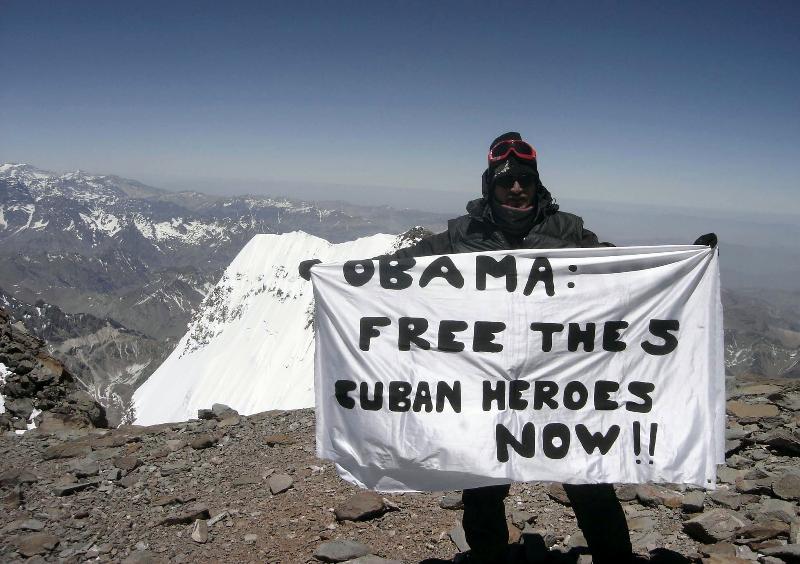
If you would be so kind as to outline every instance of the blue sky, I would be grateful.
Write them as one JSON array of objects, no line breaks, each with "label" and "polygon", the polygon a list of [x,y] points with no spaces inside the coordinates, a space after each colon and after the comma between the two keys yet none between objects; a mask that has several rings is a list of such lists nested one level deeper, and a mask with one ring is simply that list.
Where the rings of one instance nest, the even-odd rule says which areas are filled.
[{"label": "blue sky", "polygon": [[0,6],[0,161],[29,162],[48,169],[115,173],[169,188],[199,187],[211,192],[267,191],[306,194],[312,187],[320,194],[369,202],[405,198],[410,208],[452,199],[455,212],[478,191],[488,142],[499,133],[518,129],[537,147],[542,178],[555,194],[569,198],[720,210],[800,213],[800,33],[800,3],[794,2],[201,2],[51,2],[5,0]]}]

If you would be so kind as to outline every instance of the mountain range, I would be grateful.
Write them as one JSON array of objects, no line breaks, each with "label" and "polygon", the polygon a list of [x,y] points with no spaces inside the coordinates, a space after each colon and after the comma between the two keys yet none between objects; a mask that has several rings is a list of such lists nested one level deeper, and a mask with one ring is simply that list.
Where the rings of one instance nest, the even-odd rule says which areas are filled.
[{"label": "mountain range", "polygon": [[[382,233],[404,233],[413,225],[441,231],[448,216],[420,211],[330,203],[322,204],[262,196],[217,197],[195,192],[170,192],[115,176],[74,172],[58,174],[21,164],[2,164],[0,170],[0,303],[29,331],[46,341],[50,352],[58,356],[86,388],[108,408],[109,421],[116,422],[130,411],[132,393],[169,357],[164,371],[176,355],[199,354],[232,323],[240,322],[225,314],[248,308],[255,299],[267,325],[280,322],[283,295],[276,294],[295,272],[296,262],[339,244]],[[798,293],[735,289],[723,291],[726,319],[726,367],[731,374],[800,377],[800,317]],[[253,272],[237,278],[234,259],[257,234],[254,244],[273,266],[285,268],[286,280],[275,279],[273,291],[259,290],[266,283]],[[393,236],[384,235],[379,246],[396,244]],[[289,353],[282,363],[302,362]],[[280,345],[272,354],[282,355],[286,348]],[[300,341],[311,339],[308,326]],[[359,254],[373,257],[379,250]]]},{"label": "mountain range", "polygon": [[342,242],[382,232],[400,233],[417,224],[440,230],[447,217],[419,211],[334,203],[325,205],[264,196],[216,197],[194,192],[173,193],[115,176],[90,174],[79,171],[61,174],[41,170],[26,164],[1,164],[0,177],[0,302],[32,331],[46,340],[52,352],[60,354],[91,393],[109,407],[109,420],[116,421],[132,393],[170,353],[184,333],[198,306],[219,280],[225,268],[254,235],[284,233],[301,230],[332,242]]}]

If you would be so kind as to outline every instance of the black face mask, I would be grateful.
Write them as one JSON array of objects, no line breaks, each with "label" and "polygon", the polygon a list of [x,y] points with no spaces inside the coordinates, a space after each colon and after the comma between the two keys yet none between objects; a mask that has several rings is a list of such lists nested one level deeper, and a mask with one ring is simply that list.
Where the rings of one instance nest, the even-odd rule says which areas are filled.
[{"label": "black face mask", "polygon": [[501,205],[495,198],[491,198],[491,202],[492,215],[495,223],[502,231],[517,236],[523,236],[527,234],[533,226],[536,218],[535,198],[533,207],[525,209],[519,209]]}]

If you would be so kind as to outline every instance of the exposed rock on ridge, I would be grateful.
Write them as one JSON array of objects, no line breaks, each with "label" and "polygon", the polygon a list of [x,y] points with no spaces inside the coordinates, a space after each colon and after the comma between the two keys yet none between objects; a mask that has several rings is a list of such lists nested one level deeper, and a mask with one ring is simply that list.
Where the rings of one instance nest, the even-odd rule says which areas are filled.
[{"label": "exposed rock on ridge", "polygon": [[26,430],[31,424],[32,415],[35,423],[52,430],[103,427],[107,426],[105,409],[87,393],[79,388],[73,376],[60,361],[47,354],[42,341],[32,336],[19,324],[12,325],[7,311],[0,307],[0,362],[4,378],[0,388],[0,393],[3,397],[4,413],[0,413],[0,429]]},{"label": "exposed rock on ridge", "polygon": [[[460,492],[383,495],[366,494],[336,477],[332,464],[314,457],[314,414],[309,410],[267,412],[246,417],[220,404],[201,410],[198,420],[150,427],[129,426],[113,430],[95,430],[79,438],[65,439],[38,429],[19,436],[10,434],[0,437],[0,487],[5,511],[0,511],[0,562],[20,562],[34,554],[44,561],[85,562],[227,562],[254,561],[286,564],[324,562],[416,563],[431,557],[451,559],[456,551],[468,549],[461,525]],[[729,395],[727,463],[719,468],[717,490],[705,491],[667,484],[617,485],[638,562],[688,564],[796,563],[800,548],[798,456],[800,452],[800,382],[776,380],[769,382],[741,382]],[[584,538],[560,484],[516,483],[505,502],[511,563],[520,564],[591,563]],[[769,406],[770,417],[759,417],[739,408]]]}]

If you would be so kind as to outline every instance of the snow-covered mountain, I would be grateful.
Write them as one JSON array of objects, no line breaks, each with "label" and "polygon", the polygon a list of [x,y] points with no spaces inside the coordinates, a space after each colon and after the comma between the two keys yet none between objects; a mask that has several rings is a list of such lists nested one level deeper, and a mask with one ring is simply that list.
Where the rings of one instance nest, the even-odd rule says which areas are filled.
[{"label": "snow-covered mountain", "polygon": [[298,276],[297,267],[300,261],[313,256],[327,262],[377,256],[407,244],[408,240],[389,235],[376,235],[338,244],[301,232],[279,235],[256,235],[241,251],[206,298],[186,333],[170,356],[134,394],[135,422],[144,425],[185,420],[196,417],[198,409],[210,407],[215,402],[227,404],[245,415],[271,409],[293,409],[313,406],[313,292],[311,284]]},{"label": "snow-covered mountain", "polygon": [[[256,196],[217,197],[189,191],[176,194],[116,176],[92,174],[80,171],[60,174],[21,164],[1,164],[0,171],[0,284],[12,313],[30,330],[47,341],[51,353],[61,355],[74,370],[86,377],[87,388],[110,409],[110,417],[127,407],[132,391],[160,362],[184,333],[198,306],[234,257],[255,234],[301,230],[337,243],[382,232],[399,233],[416,224],[441,229],[446,218],[425,212],[332,203],[322,205],[288,199]],[[57,324],[58,335],[50,330]]]},{"label": "snow-covered mountain", "polygon": [[24,164],[1,164],[0,169],[0,256],[4,263],[0,273],[0,286],[28,304],[43,300],[71,313],[90,313],[101,318],[112,318],[129,328],[161,338],[182,336],[195,308],[231,260],[254,235],[302,230],[337,243],[381,232],[400,233],[415,225],[443,227],[445,217],[408,210],[313,204],[281,198],[251,196],[215,197],[193,192],[172,193],[112,175],[94,175],[79,171],[63,174],[52,173]]}]

